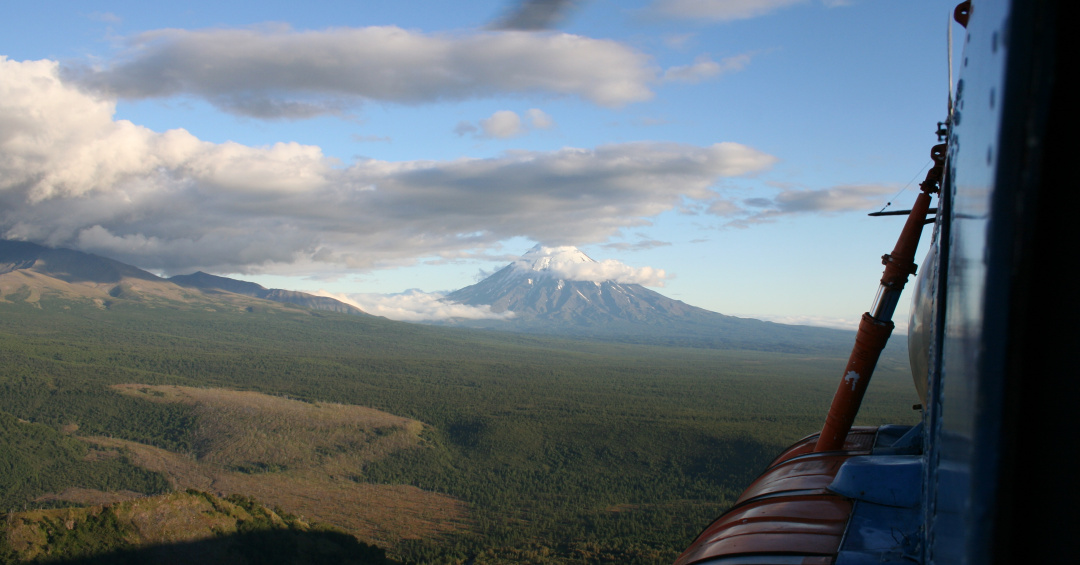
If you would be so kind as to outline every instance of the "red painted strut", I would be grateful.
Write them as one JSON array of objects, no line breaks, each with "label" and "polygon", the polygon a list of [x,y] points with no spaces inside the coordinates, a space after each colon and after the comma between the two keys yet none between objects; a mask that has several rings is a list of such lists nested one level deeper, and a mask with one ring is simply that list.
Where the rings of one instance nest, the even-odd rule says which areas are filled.
[{"label": "red painted strut", "polygon": [[916,271],[914,258],[931,201],[931,195],[939,191],[944,167],[946,144],[933,146],[931,154],[934,163],[920,187],[922,191],[917,198],[893,251],[881,258],[885,268],[871,311],[863,314],[854,346],[814,451],[833,451],[842,449],[858,411],[879,357],[894,327],[892,316],[908,277]]}]

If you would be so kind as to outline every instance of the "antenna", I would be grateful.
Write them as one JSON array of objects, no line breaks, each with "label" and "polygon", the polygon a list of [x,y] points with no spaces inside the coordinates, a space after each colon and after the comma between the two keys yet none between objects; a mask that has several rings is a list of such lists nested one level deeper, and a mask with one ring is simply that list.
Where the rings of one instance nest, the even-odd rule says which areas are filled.
[{"label": "antenna", "polygon": [[948,67],[948,106],[947,123],[951,124],[951,120],[953,112],[953,69],[952,60],[953,52],[952,29],[952,15],[950,12],[947,16],[947,47],[948,51],[947,55]]}]

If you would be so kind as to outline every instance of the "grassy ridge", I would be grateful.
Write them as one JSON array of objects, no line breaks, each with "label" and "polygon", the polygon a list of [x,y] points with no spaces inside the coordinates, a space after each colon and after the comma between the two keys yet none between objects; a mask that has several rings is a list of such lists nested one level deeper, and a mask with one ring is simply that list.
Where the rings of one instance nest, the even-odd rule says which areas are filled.
[{"label": "grassy ridge", "polygon": [[[283,308],[211,312],[119,303],[108,310],[43,299],[39,309],[27,304],[0,304],[0,410],[56,428],[79,425],[79,434],[117,437],[181,452],[193,449],[195,414],[190,406],[150,402],[116,393],[108,385],[138,383],[243,389],[300,399],[367,406],[426,423],[422,444],[366,464],[357,480],[413,486],[451,495],[469,503],[473,528],[467,532],[403,541],[391,550],[400,558],[416,562],[589,562],[615,560],[632,563],[669,562],[710,519],[723,510],[782,447],[820,427],[845,360],[784,354],[610,344],[435,328]],[[898,362],[887,362],[881,367],[864,405],[861,423],[913,423],[913,389]]]}]

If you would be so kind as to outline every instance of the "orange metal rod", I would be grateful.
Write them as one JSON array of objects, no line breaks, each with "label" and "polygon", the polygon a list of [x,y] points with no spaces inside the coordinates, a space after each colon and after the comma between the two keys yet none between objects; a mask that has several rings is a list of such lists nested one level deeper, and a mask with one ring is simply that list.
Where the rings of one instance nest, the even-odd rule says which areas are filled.
[{"label": "orange metal rod", "polygon": [[914,274],[916,269],[914,258],[931,201],[931,194],[938,192],[944,166],[945,145],[936,145],[930,153],[935,164],[927,174],[926,180],[921,184],[922,193],[918,196],[892,253],[881,257],[885,268],[871,312],[863,313],[854,346],[815,448],[816,452],[838,450],[842,449],[858,411],[879,357],[894,327],[892,315],[909,275]]},{"label": "orange metal rod", "polygon": [[866,391],[869,381],[880,355],[894,327],[892,321],[883,323],[877,321],[867,313],[863,313],[855,344],[844,371],[844,375],[835,394],[824,426],[815,447],[816,452],[838,450],[842,449]]}]

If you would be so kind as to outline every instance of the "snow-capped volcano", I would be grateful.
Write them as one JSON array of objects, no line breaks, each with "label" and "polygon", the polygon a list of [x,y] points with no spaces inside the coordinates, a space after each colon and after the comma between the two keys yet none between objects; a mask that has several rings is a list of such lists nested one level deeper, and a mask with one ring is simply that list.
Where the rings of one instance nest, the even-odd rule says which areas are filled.
[{"label": "snow-capped volcano", "polygon": [[637,342],[788,351],[807,351],[838,347],[842,352],[850,347],[850,334],[841,331],[779,324],[727,316],[692,306],[646,288],[637,282],[659,285],[665,277],[663,271],[647,267],[634,268],[613,260],[596,261],[573,246],[549,247],[537,245],[515,261],[480,282],[448,294],[443,300],[475,306],[489,306],[494,313],[513,312],[513,317],[501,320],[456,320],[457,325],[542,333],[581,335]]},{"label": "snow-capped volcano", "polygon": [[[493,312],[513,311],[519,320],[559,320],[563,323],[591,326],[616,321],[644,321],[676,311],[681,312],[693,307],[666,298],[637,284],[622,281],[640,275],[639,271],[616,261],[595,261],[573,246],[550,247],[536,245],[517,260],[480,282],[447,295],[446,300],[472,305],[490,305]],[[657,271],[646,268],[650,274]]]}]

